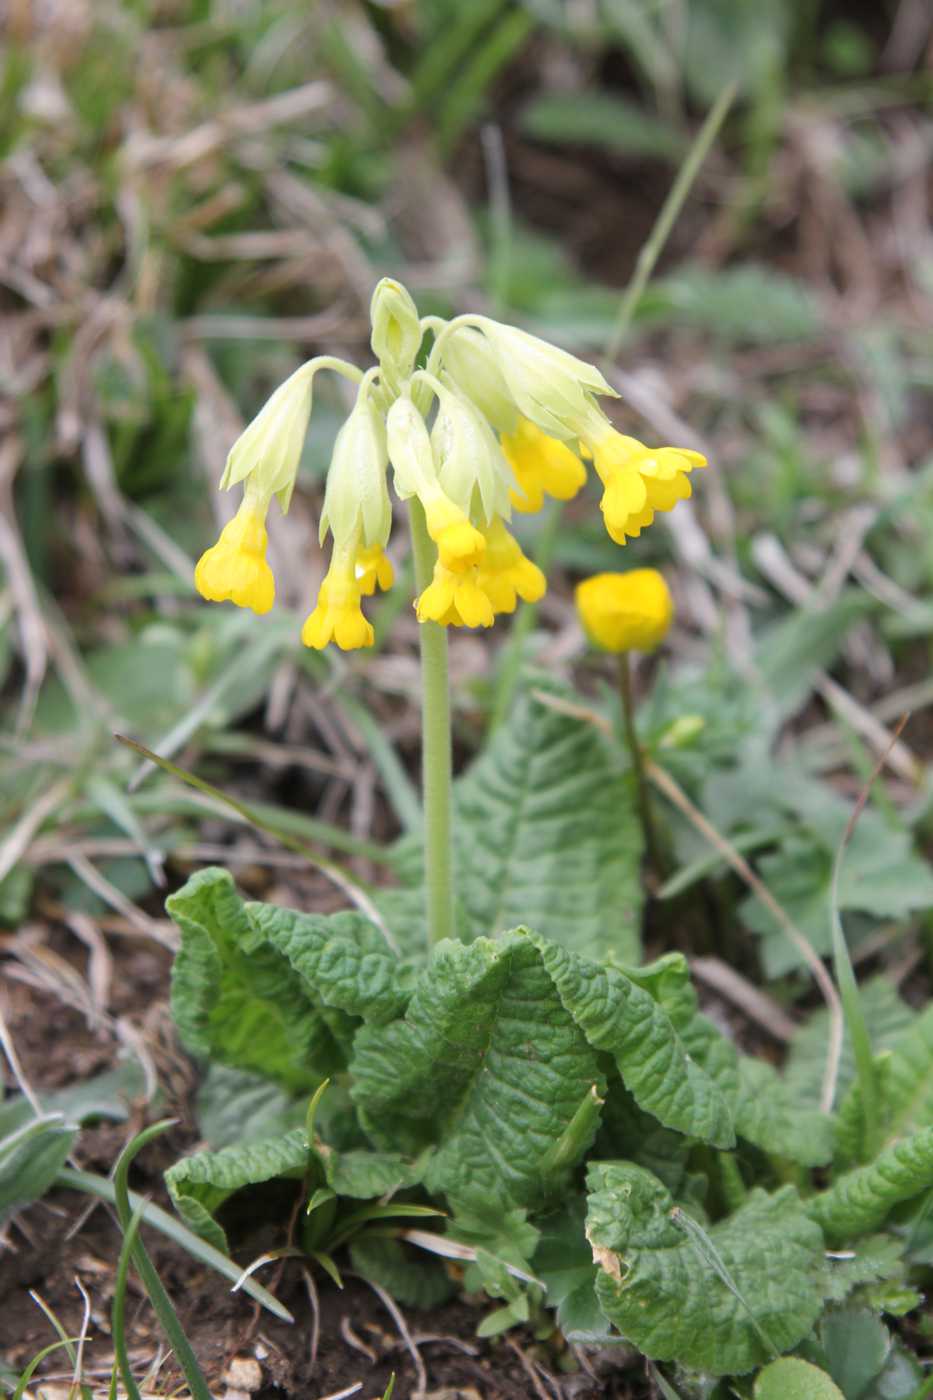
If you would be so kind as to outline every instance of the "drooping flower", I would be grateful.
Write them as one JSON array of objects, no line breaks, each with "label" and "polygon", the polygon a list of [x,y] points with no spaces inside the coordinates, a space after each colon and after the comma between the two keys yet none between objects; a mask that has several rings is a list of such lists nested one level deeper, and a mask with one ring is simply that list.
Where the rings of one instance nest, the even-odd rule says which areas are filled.
[{"label": "drooping flower", "polygon": [[501,519],[495,519],[486,531],[487,549],[477,572],[478,585],[488,598],[495,614],[514,612],[519,597],[526,602],[538,602],[546,590],[546,578],[541,569],[526,557],[517,541],[505,527]]},{"label": "drooping flower", "polygon": [[565,442],[549,436],[528,419],[518,419],[514,432],[503,434],[501,440],[503,451],[515,475],[518,488],[510,493],[511,504],[521,512],[536,512],[541,509],[546,494],[560,501],[571,500],[586,482],[586,468],[580,459]]},{"label": "drooping flower", "polygon": [[670,511],[679,501],[690,497],[692,490],[688,475],[693,469],[707,466],[706,458],[697,451],[669,447],[651,449],[634,438],[619,433],[607,423],[605,427],[587,439],[587,446],[592,455],[595,467],[605,487],[601,507],[608,534],[616,543],[624,544],[627,538],[639,536],[642,529],[653,522],[655,511]]},{"label": "drooping flower", "polygon": [[575,590],[575,602],[584,629],[591,642],[604,650],[617,654],[635,650],[650,652],[657,648],[667,634],[673,619],[673,603],[665,580],[657,570],[646,568],[623,573],[605,572],[589,577],[580,583]]},{"label": "drooping flower", "polygon": [[343,650],[351,650],[372,645],[374,638],[373,628],[362,612],[361,603],[362,589],[357,573],[357,557],[351,548],[335,544],[329,569],[321,585],[315,607],[306,620],[301,630],[301,641],[308,647],[321,650],[332,640]]},{"label": "drooping flower", "polygon": [[445,626],[490,627],[494,620],[494,608],[489,596],[480,584],[476,567],[456,571],[446,568],[439,559],[434,568],[432,581],[416,601],[416,609],[419,622],[433,621]]},{"label": "drooping flower", "polygon": [[275,590],[274,577],[266,560],[267,536],[264,521],[268,504],[248,495],[233,518],[224,527],[217,542],[200,557],[195,570],[195,584],[200,594],[207,600],[219,602],[228,601],[259,614],[266,614],[273,605]]},{"label": "drooping flower", "polygon": [[[597,368],[527,332],[471,312],[448,321],[435,316],[421,317],[408,291],[394,279],[382,279],[373,294],[371,343],[379,364],[366,372],[327,355],[309,361],[278,387],[230,451],[222,487],[243,486],[244,505],[197,565],[196,582],[203,596],[266,612],[274,600],[274,582],[266,560],[266,514],[274,496],[287,511],[311,411],[313,378],[320,369],[332,370],[358,384],[357,400],[335,441],[321,513],[321,543],[333,536],[333,558],[301,636],[313,648],[332,642],[347,649],[371,644],[373,632],[362,610],[362,599],[393,585],[393,568],[385,552],[393,519],[389,488],[413,504],[421,595],[415,602],[419,619],[449,626],[489,626],[496,613],[513,611],[520,598],[533,603],[545,592],[546,580],[506,527],[512,511],[538,512],[547,497],[569,501],[585,483],[590,460],[604,486],[601,507],[610,536],[622,544],[691,493],[689,474],[706,462],[698,452],[667,447],[652,449],[613,428],[597,400],[617,394]],[[421,357],[424,335],[434,336],[427,359]]]}]

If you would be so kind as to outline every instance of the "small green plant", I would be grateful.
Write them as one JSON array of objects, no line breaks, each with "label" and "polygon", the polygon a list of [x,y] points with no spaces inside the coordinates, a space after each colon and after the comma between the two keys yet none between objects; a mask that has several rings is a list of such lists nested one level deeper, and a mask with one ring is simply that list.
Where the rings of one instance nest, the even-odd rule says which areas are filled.
[{"label": "small green plant", "polygon": [[[303,636],[308,645],[354,648],[372,640],[360,601],[375,585],[392,583],[381,556],[388,535],[387,458],[411,512],[424,678],[424,818],[393,851],[398,887],[370,890],[365,908],[322,917],[243,900],[225,870],[204,869],[167,901],[182,938],[173,976],[173,1012],[184,1041],[197,1056],[269,1084],[283,1128],[260,1138],[241,1132],[169,1169],[167,1184],[186,1224],[220,1250],[228,1244],[221,1218],[235,1194],[269,1180],[294,1180],[304,1219],[285,1243],[340,1278],[336,1252],[347,1243],[359,1268],[409,1302],[442,1297],[444,1273],[412,1252],[444,1241],[469,1251],[468,1281],[503,1303],[480,1327],[488,1334],[528,1320],[549,1305],[569,1340],[633,1343],[690,1395],[728,1375],[742,1395],[758,1370],[757,1393],[772,1394],[780,1363],[816,1397],[839,1389],[836,1333],[849,1308],[900,1315],[917,1305],[925,1257],[924,1199],[933,1184],[933,1108],[915,1088],[933,1053],[930,1014],[909,1016],[883,1061],[867,1065],[868,1027],[848,986],[845,1005],[859,1068],[838,1097],[838,1045],[831,1045],[821,1104],[807,1104],[766,1060],[743,1055],[700,1010],[682,954],[639,963],[642,839],[652,828],[646,773],[626,665],[631,647],[654,648],[670,626],[671,600],[656,572],[602,576],[579,589],[578,606],[591,638],[621,658],[619,714],[595,715],[571,692],[543,678],[526,685],[470,770],[452,784],[445,628],[492,623],[494,612],[514,608],[521,578],[543,587],[515,545],[499,548],[509,501],[509,462],[527,504],[577,489],[585,476],[580,444],[604,481],[603,513],[612,536],[636,535],[687,492],[686,470],[703,462],[673,449],[649,450],[609,428],[592,396],[606,387],[598,371],[528,335],[477,316],[422,322],[398,284],[381,284],[373,301],[373,342],[379,366],[360,375],[357,404],[336,445],[323,520],[335,537],[333,562]],[[226,481],[246,481],[242,511],[198,567],[201,592],[264,611],[273,602],[261,521],[273,494],[287,504],[314,373],[335,363],[319,359],[282,388],[232,451]],[[889,1344],[869,1380],[906,1400],[920,1378],[915,1362],[885,1331]],[[404,1218],[443,1209],[444,1237],[411,1229]],[[423,333],[433,337],[425,369],[416,368]],[[423,421],[433,397],[438,412],[431,432]]]}]

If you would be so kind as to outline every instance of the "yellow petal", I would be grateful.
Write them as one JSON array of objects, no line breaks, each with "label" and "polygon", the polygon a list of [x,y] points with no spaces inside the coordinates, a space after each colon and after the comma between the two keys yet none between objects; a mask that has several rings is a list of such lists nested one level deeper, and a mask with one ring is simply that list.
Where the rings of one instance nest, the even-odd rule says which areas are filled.
[{"label": "yellow petal", "polygon": [[575,601],[582,624],[591,642],[609,652],[620,653],[635,650],[650,651],[655,649],[667,634],[673,617],[673,603],[663,575],[652,569],[642,569],[624,573],[604,573],[593,576],[580,583],[575,590]]}]

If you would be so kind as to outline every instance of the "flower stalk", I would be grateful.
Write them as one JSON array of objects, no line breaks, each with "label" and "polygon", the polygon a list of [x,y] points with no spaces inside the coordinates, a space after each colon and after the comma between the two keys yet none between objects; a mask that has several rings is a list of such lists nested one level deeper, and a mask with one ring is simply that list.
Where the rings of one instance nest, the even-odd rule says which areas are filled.
[{"label": "flower stalk", "polygon": [[[429,947],[455,935],[452,836],[452,751],[447,630],[439,622],[425,621],[420,624],[419,635],[422,678],[422,774],[425,850],[427,929]],[[436,552],[428,532],[424,509],[417,497],[409,501],[410,524],[416,586],[420,594],[431,583]]]}]

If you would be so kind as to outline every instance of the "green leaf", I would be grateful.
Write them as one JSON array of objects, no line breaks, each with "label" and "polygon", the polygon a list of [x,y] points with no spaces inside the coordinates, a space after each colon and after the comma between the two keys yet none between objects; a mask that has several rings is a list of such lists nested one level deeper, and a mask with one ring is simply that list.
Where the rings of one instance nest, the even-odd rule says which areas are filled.
[{"label": "green leaf", "polygon": [[825,1372],[808,1362],[795,1357],[785,1357],[771,1363],[760,1372],[755,1383],[754,1400],[847,1400],[842,1392]]},{"label": "green leaf", "polygon": [[300,1124],[304,1119],[305,1101],[289,1094],[278,1085],[264,1078],[217,1063],[210,1063],[197,1092],[197,1116],[200,1135],[212,1150],[253,1139],[277,1136]]},{"label": "green leaf", "polygon": [[565,1008],[584,1032],[591,1045],[612,1055],[620,1075],[639,1106],[667,1127],[727,1149],[735,1143],[732,1119],[725,1098],[713,1080],[692,1058],[666,1012],[636,979],[642,976],[637,970],[623,970],[585,960],[557,945],[536,939],[544,966],[552,978]]},{"label": "green leaf", "polygon": [[905,1241],[889,1234],[879,1234],[859,1240],[850,1258],[829,1259],[825,1293],[827,1300],[840,1303],[856,1288],[863,1285],[902,1279],[905,1271],[904,1255],[906,1246]]},{"label": "green leaf", "polygon": [[[326,1007],[382,1025],[402,1012],[410,996],[411,972],[389,948],[382,933],[367,919],[356,912],[344,911],[326,916],[305,914],[271,905],[252,903],[245,906],[249,921],[296,972],[308,998],[321,1004],[322,1015],[327,1015]],[[337,1036],[342,1034],[334,1018],[330,1018]]]},{"label": "green leaf", "polygon": [[772,1065],[767,1062],[742,1055],[698,1009],[698,998],[690,980],[687,962],[681,954],[668,954],[651,964],[625,972],[649,993],[667,1014],[692,1062],[706,1072],[725,1100],[737,1134],[767,1152],[813,1167],[829,1162],[832,1152],[832,1122],[827,1115],[800,1107]]},{"label": "green leaf", "polygon": [[652,1359],[672,1361],[714,1374],[743,1373],[798,1343],[810,1330],[821,1311],[822,1238],[788,1186],[771,1195],[755,1188],[738,1212],[709,1228],[708,1239],[713,1255],[699,1250],[692,1236],[679,1229],[672,1217],[673,1199],[661,1182],[644,1170],[628,1163],[593,1164],[589,1170],[587,1232],[599,1270],[596,1289],[601,1308],[622,1334]]},{"label": "green leaf", "polygon": [[168,899],[166,909],[181,929],[182,943],[175,960],[172,977],[172,1012],[183,1042],[192,1053],[274,1079],[295,1092],[311,1088],[342,1061],[330,1029],[308,997],[304,984],[279,953],[264,943],[247,914],[228,872],[210,867],[193,876],[182,889]]},{"label": "green leaf", "polygon": [[416,987],[404,1019],[385,1027],[366,1026],[357,1033],[352,1064],[354,1098],[365,1126],[379,1145],[415,1154],[432,1145],[436,1147],[424,1178],[430,1189],[456,1196],[492,1193],[511,1206],[541,1204],[563,1179],[563,1173],[545,1174],[542,1161],[563,1137],[589,1087],[602,1084],[594,1054],[555,991],[534,941],[520,931],[495,942],[482,938],[468,946],[441,942]]},{"label": "green leaf", "polygon": [[182,945],[173,970],[172,1007],[184,1044],[194,1053],[270,1078],[294,1092],[311,1089],[323,1078],[346,1063],[359,1015],[385,1020],[405,1004],[404,972],[374,925],[353,911],[323,917],[242,901],[227,871],[210,868],[195,875],[166,905],[182,932]]},{"label": "green leaf", "polygon": [[412,1257],[398,1240],[363,1234],[350,1243],[350,1253],[354,1268],[358,1273],[382,1286],[402,1305],[418,1308],[433,1308],[449,1300],[455,1290],[455,1285],[441,1264],[433,1260]]},{"label": "green leaf", "polygon": [[523,109],[520,125],[526,134],[538,140],[562,144],[591,144],[628,154],[653,157],[679,162],[685,151],[684,137],[676,128],[651,115],[641,106],[607,92],[586,90],[565,93],[553,92],[537,96]]},{"label": "green leaf", "polygon": [[548,1306],[555,1308],[559,1327],[569,1342],[607,1344],[613,1337],[612,1326],[603,1313],[596,1296],[597,1269],[585,1233],[586,1206],[583,1197],[573,1197],[558,1216],[549,1218],[542,1227],[539,1245],[533,1260],[533,1272],[546,1286]]},{"label": "green leaf", "polygon": [[223,1148],[217,1152],[199,1152],[176,1163],[166,1171],[165,1178],[173,1203],[186,1224],[197,1234],[222,1251],[229,1252],[225,1233],[214,1218],[217,1211],[232,1194],[246,1187],[282,1177],[301,1179],[311,1162],[304,1128],[296,1128],[284,1136]]},{"label": "green leaf", "polygon": [[[642,900],[640,873],[642,841],[629,775],[620,770],[612,747],[592,726],[560,714],[525,693],[478,760],[455,785],[456,821],[454,831],[458,937],[467,942],[523,925],[582,954],[600,959],[610,954],[624,961],[637,961],[640,955],[639,923]],[[404,950],[425,946],[422,874],[416,846],[409,841],[409,889],[380,894],[379,906]]]},{"label": "green leaf", "polygon": [[[815,1105],[819,1103],[826,1064],[829,1030],[829,1013],[824,1007],[812,1014],[797,1032],[792,1040],[784,1072],[784,1079],[794,1102]],[[876,1052],[890,1047],[914,1020],[914,1013],[902,999],[893,983],[882,974],[860,984],[859,994],[870,1038]],[[837,1093],[843,1095],[855,1079],[855,1067],[849,1034],[846,1029],[838,1072]]]},{"label": "green leaf", "polygon": [[52,1185],[71,1152],[77,1136],[77,1128],[63,1123],[60,1117],[36,1118],[31,1114],[24,1125],[0,1142],[0,1222],[19,1209],[42,1196]]},{"label": "green leaf", "polygon": [[829,1310],[820,1327],[820,1340],[832,1374],[848,1400],[861,1400],[885,1364],[891,1344],[890,1334],[879,1318],[866,1309],[848,1309]]},{"label": "green leaf", "polygon": [[839,1243],[871,1232],[883,1224],[894,1206],[933,1186],[933,1127],[925,1129],[886,1148],[873,1163],[848,1172],[836,1180],[830,1188],[809,1200],[806,1207],[811,1218],[819,1223],[830,1243]]},{"label": "green leaf", "polygon": [[396,1153],[359,1150],[337,1152],[317,1142],[316,1149],[323,1163],[328,1184],[340,1196],[362,1199],[380,1197],[417,1184],[421,1177],[420,1169]]}]

